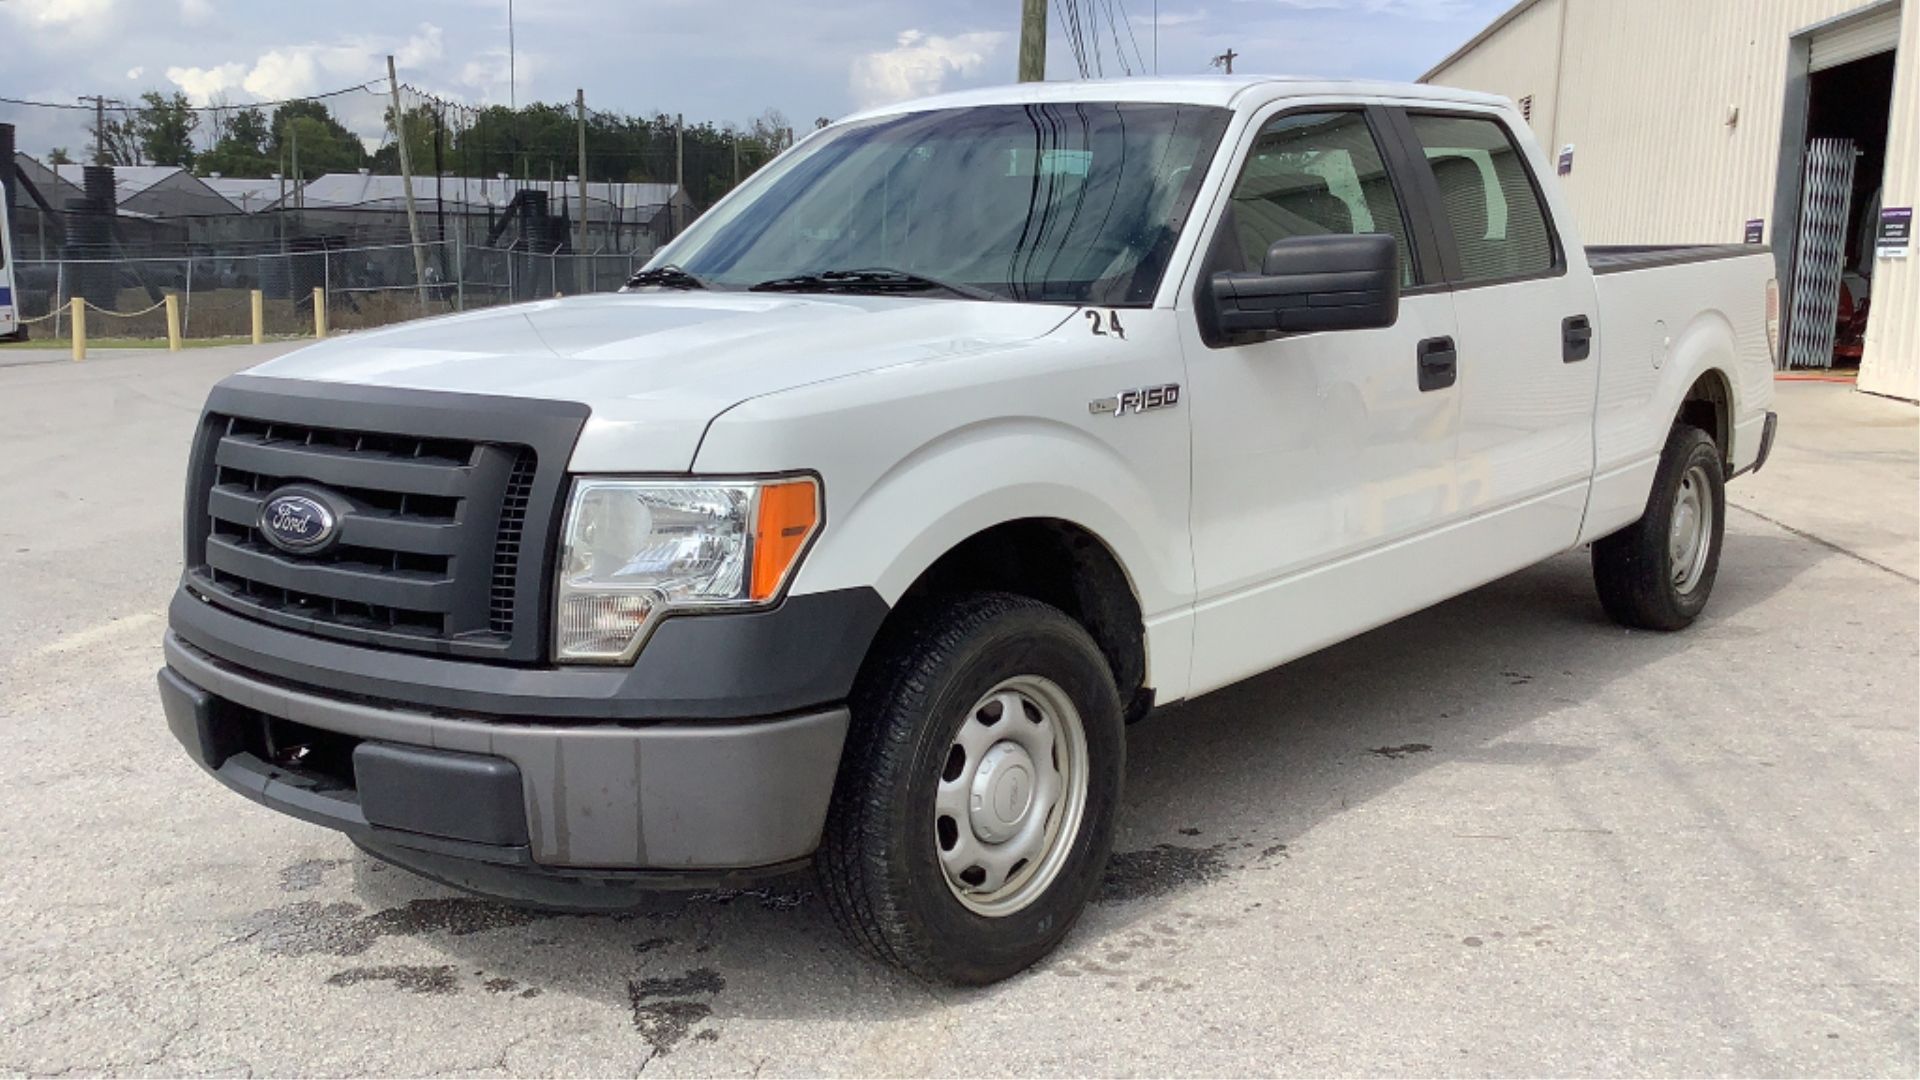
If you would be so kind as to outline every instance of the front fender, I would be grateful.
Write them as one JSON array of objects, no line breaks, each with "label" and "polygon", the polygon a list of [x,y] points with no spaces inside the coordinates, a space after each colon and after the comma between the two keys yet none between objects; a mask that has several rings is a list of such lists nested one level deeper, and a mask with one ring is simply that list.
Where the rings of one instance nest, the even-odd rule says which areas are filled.
[{"label": "front fender", "polygon": [[825,525],[792,585],[796,594],[869,586],[892,604],[941,556],[977,533],[1012,520],[1053,518],[1079,526],[1104,542],[1128,577],[1148,628],[1149,662],[1157,688],[1181,685],[1188,649],[1177,638],[1187,631],[1193,584],[1188,522],[1191,449],[1185,409],[1173,407],[1120,418],[1090,410],[1089,401],[1105,390],[1178,381],[1177,362],[1142,317],[1125,343],[1050,339],[956,362],[910,364],[747,400],[714,420],[696,458],[696,472],[720,474],[812,469],[825,479]]}]

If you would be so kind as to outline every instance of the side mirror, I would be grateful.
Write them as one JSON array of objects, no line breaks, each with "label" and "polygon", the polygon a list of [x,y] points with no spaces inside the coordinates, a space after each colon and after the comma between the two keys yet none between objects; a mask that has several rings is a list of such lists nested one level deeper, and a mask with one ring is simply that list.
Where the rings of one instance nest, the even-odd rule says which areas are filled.
[{"label": "side mirror", "polygon": [[1391,326],[1396,322],[1400,288],[1397,242],[1388,234],[1306,236],[1279,240],[1266,252],[1260,273],[1218,272],[1209,281],[1215,324],[1222,333],[1293,332],[1361,329]]}]

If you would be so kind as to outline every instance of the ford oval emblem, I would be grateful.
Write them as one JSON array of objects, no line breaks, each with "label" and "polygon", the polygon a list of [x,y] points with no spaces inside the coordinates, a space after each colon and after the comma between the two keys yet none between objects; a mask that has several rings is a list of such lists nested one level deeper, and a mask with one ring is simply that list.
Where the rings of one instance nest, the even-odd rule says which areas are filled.
[{"label": "ford oval emblem", "polygon": [[302,494],[284,493],[269,498],[263,506],[259,521],[259,529],[269,543],[283,550],[294,553],[312,553],[327,545],[337,534],[337,519],[331,510],[319,500]]}]

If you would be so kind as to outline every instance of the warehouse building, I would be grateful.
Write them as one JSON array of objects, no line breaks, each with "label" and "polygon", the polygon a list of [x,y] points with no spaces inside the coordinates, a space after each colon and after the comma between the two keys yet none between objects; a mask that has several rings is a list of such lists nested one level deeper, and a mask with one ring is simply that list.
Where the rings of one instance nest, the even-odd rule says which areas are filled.
[{"label": "warehouse building", "polygon": [[1423,76],[1422,82],[1500,93],[1516,100],[1557,165],[1587,244],[1759,243],[1772,248],[1783,298],[1782,367],[1857,368],[1860,389],[1920,401],[1920,258],[1911,239],[1912,209],[1920,200],[1920,0],[1592,0],[1522,0]]}]

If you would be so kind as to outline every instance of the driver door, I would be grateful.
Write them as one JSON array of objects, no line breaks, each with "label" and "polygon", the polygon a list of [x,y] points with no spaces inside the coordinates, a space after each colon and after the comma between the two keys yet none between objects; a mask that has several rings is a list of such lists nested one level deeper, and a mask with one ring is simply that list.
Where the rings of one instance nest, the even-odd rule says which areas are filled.
[{"label": "driver door", "polygon": [[1213,272],[1258,269],[1267,246],[1286,237],[1388,232],[1399,244],[1402,293],[1396,324],[1386,328],[1262,336],[1251,340],[1211,340],[1192,310],[1181,321],[1192,409],[1192,532],[1197,597],[1191,693],[1196,694],[1252,675],[1440,598],[1448,569],[1428,562],[1428,537],[1463,513],[1455,466],[1461,407],[1449,362],[1455,328],[1453,300],[1441,285],[1435,249],[1411,203],[1411,168],[1381,110],[1356,106],[1290,106],[1255,125],[1228,196],[1216,214],[1197,283],[1182,300],[1192,308]]}]

